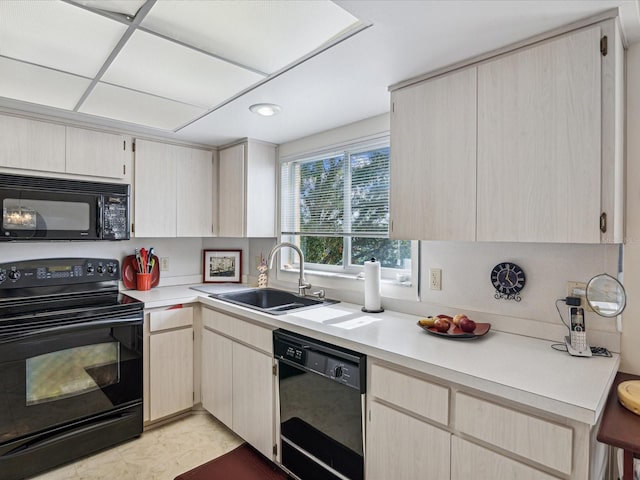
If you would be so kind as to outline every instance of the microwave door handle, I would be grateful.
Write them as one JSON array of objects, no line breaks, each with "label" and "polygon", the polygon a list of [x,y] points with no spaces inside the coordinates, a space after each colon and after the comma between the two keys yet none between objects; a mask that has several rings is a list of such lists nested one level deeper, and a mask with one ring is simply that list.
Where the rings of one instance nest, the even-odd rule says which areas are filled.
[{"label": "microwave door handle", "polygon": [[97,201],[96,210],[96,234],[98,239],[102,238],[103,221],[102,214],[102,199],[100,196]]}]

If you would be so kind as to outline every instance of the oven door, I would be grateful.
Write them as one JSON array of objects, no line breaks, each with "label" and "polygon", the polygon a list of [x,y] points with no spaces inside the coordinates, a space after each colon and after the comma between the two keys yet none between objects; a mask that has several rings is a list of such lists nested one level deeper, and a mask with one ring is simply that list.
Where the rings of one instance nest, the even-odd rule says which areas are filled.
[{"label": "oven door", "polygon": [[0,234],[0,240],[23,240],[27,239],[48,240],[98,240],[100,235],[99,209],[101,196],[92,194],[71,192],[61,193],[23,189],[1,188],[0,193],[0,198],[3,213]]},{"label": "oven door", "polygon": [[[37,435],[55,430],[63,431],[72,424],[129,406],[142,403],[142,311],[123,314],[109,313],[96,317],[88,313],[66,317],[48,316],[43,319],[35,317],[23,327],[14,324],[0,329],[0,369],[2,381],[0,389],[0,456],[40,441]],[[140,419],[139,424],[140,434],[142,423]]]},{"label": "oven door", "polygon": [[362,480],[364,476],[363,427],[364,396],[359,390],[346,386],[339,382],[303,368],[293,363],[279,358],[278,370],[280,417],[281,462],[284,467],[302,480]]}]

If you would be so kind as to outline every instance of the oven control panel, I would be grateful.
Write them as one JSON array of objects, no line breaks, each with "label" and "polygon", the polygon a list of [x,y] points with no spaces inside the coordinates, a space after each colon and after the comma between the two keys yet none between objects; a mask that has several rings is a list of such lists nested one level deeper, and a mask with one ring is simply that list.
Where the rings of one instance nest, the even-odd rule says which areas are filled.
[{"label": "oven control panel", "polygon": [[116,280],[120,279],[119,261],[114,259],[86,258],[60,258],[58,259],[47,259],[31,260],[0,264],[0,289],[13,288],[23,288],[56,285],[65,285],[79,283],[90,283],[108,280]]}]

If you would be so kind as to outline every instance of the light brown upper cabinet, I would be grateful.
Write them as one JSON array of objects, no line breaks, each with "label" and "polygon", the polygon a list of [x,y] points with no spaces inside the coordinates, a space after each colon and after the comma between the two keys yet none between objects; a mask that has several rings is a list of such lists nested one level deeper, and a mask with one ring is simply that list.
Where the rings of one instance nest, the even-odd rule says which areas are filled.
[{"label": "light brown upper cabinet", "polygon": [[0,115],[0,166],[40,171],[65,172],[65,126],[17,117]]},{"label": "light brown upper cabinet", "polygon": [[131,137],[121,135],[6,115],[0,115],[0,167],[31,170],[39,174],[47,172],[120,179],[126,175],[125,167],[132,157]]},{"label": "light brown upper cabinet", "polygon": [[435,77],[417,79],[392,88],[391,142],[391,237],[404,239],[579,243],[619,243],[623,241],[623,134],[624,100],[623,49],[617,19],[610,19],[508,51],[502,51]]},{"label": "light brown upper cabinet", "polygon": [[401,239],[459,240],[475,240],[476,180],[476,68],[472,67],[392,92],[391,135],[390,199],[391,237]]},{"label": "light brown upper cabinet", "polygon": [[212,236],[214,232],[213,219],[213,203],[214,199],[213,178],[213,157],[210,151],[138,139],[136,142],[134,180],[135,187],[134,232],[136,237],[203,237]]},{"label": "light brown upper cabinet", "polygon": [[125,166],[131,155],[131,137],[115,134],[66,126],[66,173],[113,178],[122,178],[125,174]]},{"label": "light brown upper cabinet", "polygon": [[219,201],[218,220],[220,237],[276,237],[276,218],[275,214],[276,198],[276,155],[275,146],[251,140],[247,140],[219,150]]},{"label": "light brown upper cabinet", "polygon": [[[623,191],[611,176],[622,171],[622,145],[614,145],[614,131],[603,128],[608,122],[614,123],[615,102],[615,80],[622,80],[622,73],[615,71],[613,59],[622,48],[611,23],[589,27],[524,49],[478,66],[478,155],[477,240],[535,242],[594,243],[621,242],[621,202],[617,206],[615,197]],[[601,52],[601,40],[607,36],[607,56]]]}]

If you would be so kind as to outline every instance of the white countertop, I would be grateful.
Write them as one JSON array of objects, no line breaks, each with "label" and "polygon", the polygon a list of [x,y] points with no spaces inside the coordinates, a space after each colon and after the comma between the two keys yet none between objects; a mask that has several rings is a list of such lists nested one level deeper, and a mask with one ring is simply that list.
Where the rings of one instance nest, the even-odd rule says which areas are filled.
[{"label": "white countertop", "polygon": [[415,325],[419,317],[388,311],[378,314],[364,314],[359,305],[340,303],[326,307],[304,310],[291,314],[274,316],[213,299],[206,293],[193,290],[186,286],[175,286],[142,291],[134,290],[123,292],[145,302],[145,308],[152,308],[199,302],[230,314],[235,314],[267,326],[286,329],[348,348],[461,385],[473,388],[549,412],[592,425],[596,423],[602,411],[611,384],[619,366],[620,358],[616,353],[611,357],[574,357],[551,348],[553,342],[495,331],[473,340],[448,339],[430,335]]}]

